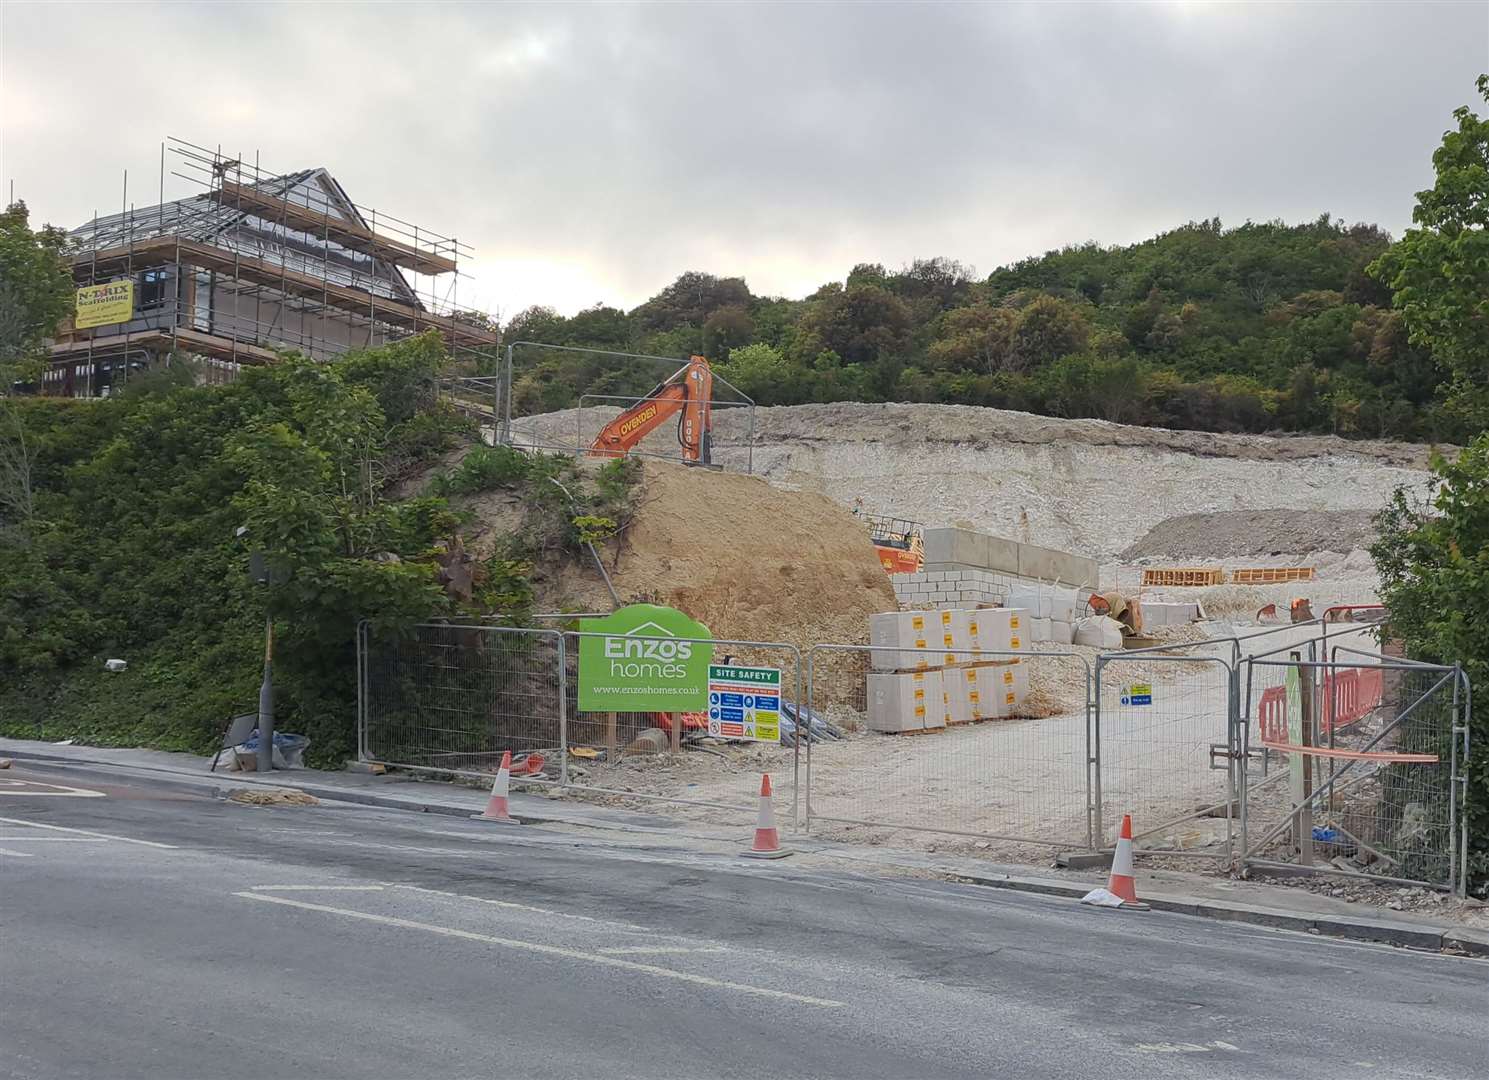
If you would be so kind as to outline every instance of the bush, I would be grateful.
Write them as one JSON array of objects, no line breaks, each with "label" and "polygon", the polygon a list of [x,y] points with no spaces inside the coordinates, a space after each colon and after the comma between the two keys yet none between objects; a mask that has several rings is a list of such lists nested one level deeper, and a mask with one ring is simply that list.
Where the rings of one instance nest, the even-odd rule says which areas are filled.
[{"label": "bush", "polygon": [[1441,664],[1460,663],[1482,703],[1472,716],[1469,760],[1461,765],[1468,777],[1467,816],[1470,841],[1468,872],[1477,889],[1489,891],[1489,705],[1489,615],[1489,436],[1483,434],[1452,462],[1437,457],[1432,468],[1441,485],[1429,504],[1415,502],[1399,489],[1379,520],[1383,535],[1371,549],[1382,579],[1382,598],[1390,613],[1390,630],[1404,639],[1411,658]]},{"label": "bush", "polygon": [[471,449],[453,470],[436,478],[432,487],[435,493],[442,496],[478,493],[504,487],[513,487],[528,480],[533,473],[533,460],[520,451],[508,446],[493,447],[480,445]]}]

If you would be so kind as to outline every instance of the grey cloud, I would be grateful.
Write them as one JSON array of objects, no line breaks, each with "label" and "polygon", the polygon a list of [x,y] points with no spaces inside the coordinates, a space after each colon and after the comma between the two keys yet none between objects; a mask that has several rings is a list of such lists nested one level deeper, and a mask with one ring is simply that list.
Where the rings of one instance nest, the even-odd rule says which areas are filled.
[{"label": "grey cloud", "polygon": [[[1482,5],[856,5],[848,4],[235,6],[131,8],[100,19],[98,7],[4,7],[4,105],[41,101],[66,129],[6,121],[4,171],[43,216],[70,223],[117,196],[117,167],[128,164],[153,183],[155,146],[166,133],[252,150],[284,168],[324,163],[363,201],[469,239],[480,250],[476,281],[462,293],[507,311],[545,299],[566,310],[600,299],[630,307],[688,268],[746,274],[757,292],[795,291],[844,274],[853,261],[900,262],[943,253],[984,269],[1070,241],[1130,242],[1195,217],[1308,219],[1325,210],[1399,231],[1408,223],[1413,191],[1430,181],[1429,153],[1489,56],[1489,7]],[[94,112],[99,85],[57,75],[142,47],[160,48],[183,74],[183,94],[128,93],[123,108]],[[78,146],[97,167],[77,169]]]}]

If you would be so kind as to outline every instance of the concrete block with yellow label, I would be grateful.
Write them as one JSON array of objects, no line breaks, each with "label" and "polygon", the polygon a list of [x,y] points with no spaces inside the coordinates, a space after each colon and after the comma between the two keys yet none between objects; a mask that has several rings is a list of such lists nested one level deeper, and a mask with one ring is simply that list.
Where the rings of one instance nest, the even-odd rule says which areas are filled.
[{"label": "concrete block with yellow label", "polygon": [[902,732],[941,728],[945,726],[947,703],[942,674],[938,669],[897,674],[872,673],[867,676],[868,728],[880,732]]},{"label": "concrete block with yellow label", "polygon": [[1024,716],[1024,706],[1028,692],[1031,661],[1021,660],[992,669],[996,672],[996,686],[995,691],[998,716],[1006,717]]},{"label": "concrete block with yellow label", "polygon": [[[977,659],[975,654],[984,648],[981,635],[982,609],[949,609],[938,612],[941,623],[940,640],[944,663],[966,662]],[[963,654],[948,659],[943,655],[949,652]]]},{"label": "concrete block with yellow label", "polygon": [[962,723],[1019,715],[1027,692],[1028,680],[1028,664],[1021,660],[985,663],[945,670],[943,674],[949,707],[949,723]]},{"label": "concrete block with yellow label", "polygon": [[988,608],[977,610],[978,642],[984,652],[993,653],[1022,652],[1029,648],[1029,635],[1032,630],[1031,621],[1024,609]]},{"label": "concrete block with yellow label", "polygon": [[916,670],[940,666],[943,634],[939,611],[911,611],[870,615],[870,645],[876,647],[871,655],[871,669],[878,671]]},{"label": "concrete block with yellow label", "polygon": [[995,715],[991,710],[993,703],[991,692],[994,686],[986,667],[963,667],[947,670],[942,674],[948,702],[948,724],[968,723]]}]

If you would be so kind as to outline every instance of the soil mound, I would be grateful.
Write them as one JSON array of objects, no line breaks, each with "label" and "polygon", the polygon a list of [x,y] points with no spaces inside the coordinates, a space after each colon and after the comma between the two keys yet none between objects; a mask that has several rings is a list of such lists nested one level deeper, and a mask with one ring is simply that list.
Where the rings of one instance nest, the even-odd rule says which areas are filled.
[{"label": "soil mound", "polygon": [[[862,522],[841,504],[821,494],[777,489],[761,478],[645,460],[634,518],[622,536],[601,553],[622,602],[649,601],[674,606],[705,623],[719,639],[787,642],[801,647],[819,642],[866,643],[868,614],[898,609],[895,595]],[[544,603],[583,604],[587,610],[609,610],[609,597],[592,563],[587,560],[568,565],[542,589]]]}]

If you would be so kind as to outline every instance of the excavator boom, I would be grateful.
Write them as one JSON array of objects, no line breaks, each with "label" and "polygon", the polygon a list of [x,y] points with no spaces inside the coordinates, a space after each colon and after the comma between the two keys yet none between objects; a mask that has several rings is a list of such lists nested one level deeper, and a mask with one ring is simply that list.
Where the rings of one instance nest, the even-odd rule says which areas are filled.
[{"label": "excavator boom", "polygon": [[624,457],[649,434],[673,416],[678,416],[678,438],[686,463],[711,465],[711,416],[712,374],[707,359],[695,355],[680,369],[637,402],[605,425],[592,443],[589,453],[594,456]]}]

